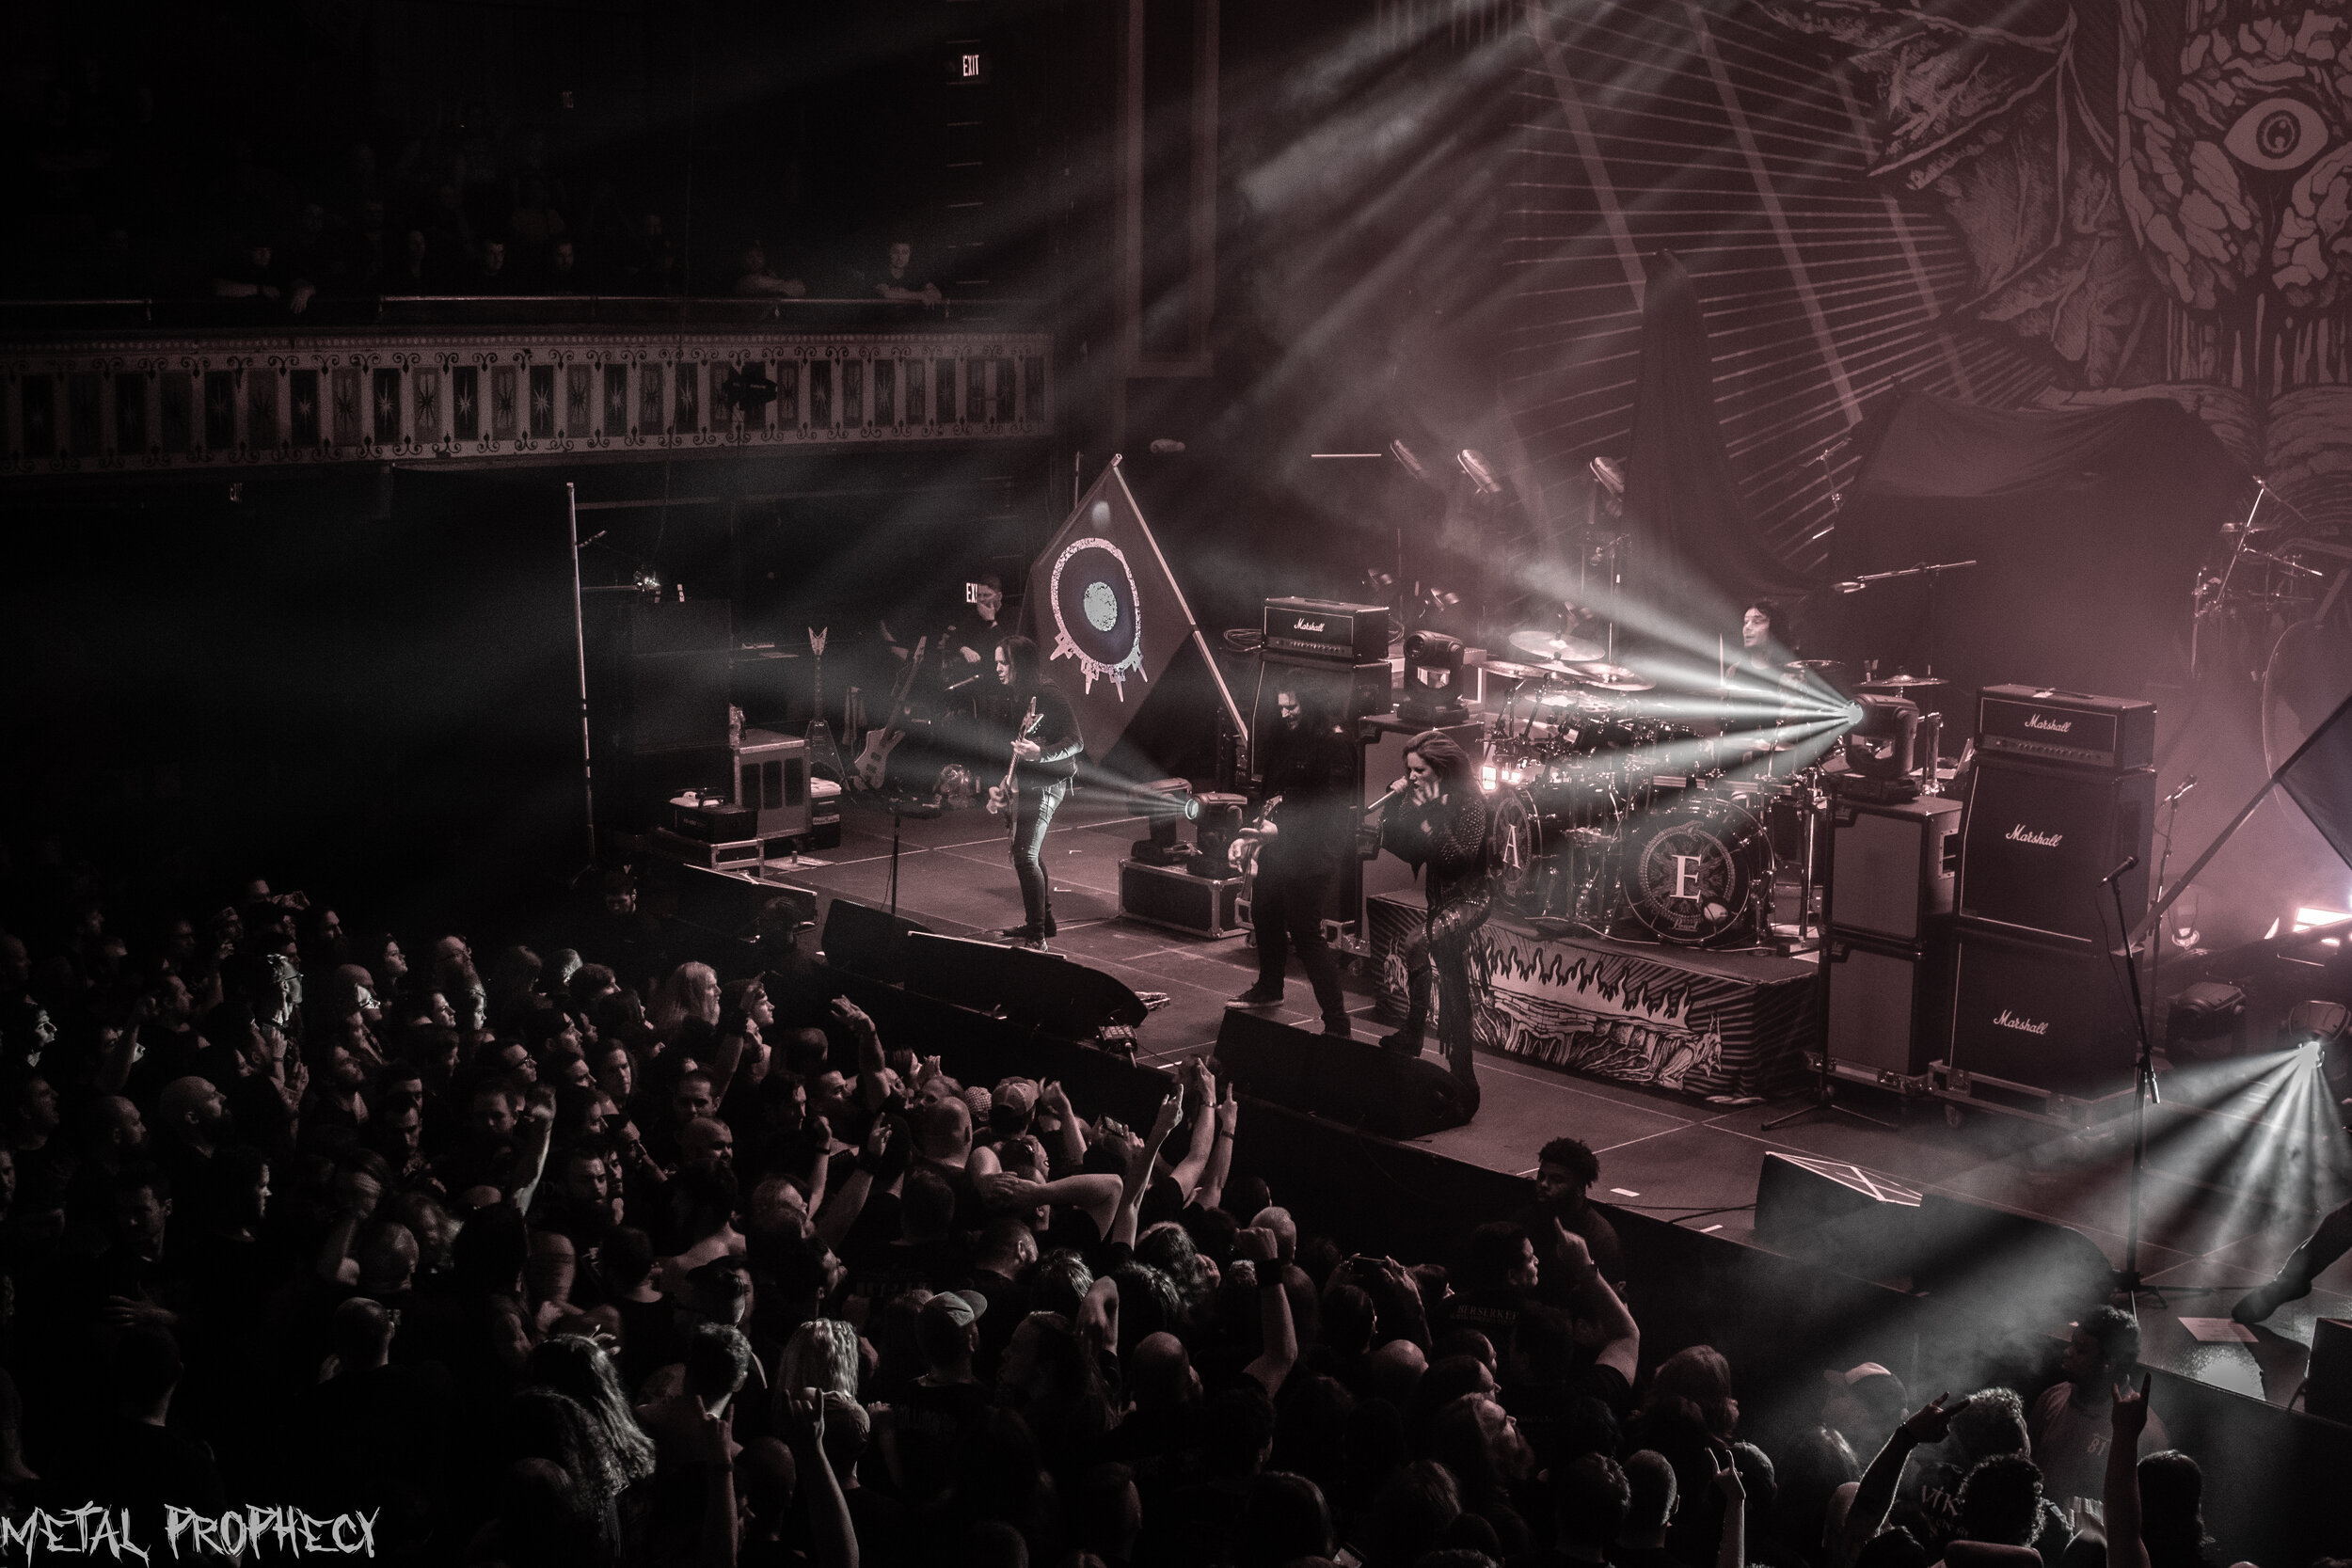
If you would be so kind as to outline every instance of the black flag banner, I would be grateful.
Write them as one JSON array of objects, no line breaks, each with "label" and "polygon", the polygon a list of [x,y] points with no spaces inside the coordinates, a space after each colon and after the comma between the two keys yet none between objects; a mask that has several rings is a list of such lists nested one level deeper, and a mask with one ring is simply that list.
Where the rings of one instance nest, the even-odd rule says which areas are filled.
[{"label": "black flag banner", "polygon": [[1044,673],[1071,698],[1083,732],[1089,757],[1098,763],[1109,754],[1137,713],[1150,684],[1159,678],[1196,626],[1188,607],[1115,459],[1079,502],[1030,571],[1027,598]]},{"label": "black flag banner", "polygon": [[2352,696],[2348,696],[2307,738],[2278,774],[2278,781],[2347,865],[2352,865]]}]

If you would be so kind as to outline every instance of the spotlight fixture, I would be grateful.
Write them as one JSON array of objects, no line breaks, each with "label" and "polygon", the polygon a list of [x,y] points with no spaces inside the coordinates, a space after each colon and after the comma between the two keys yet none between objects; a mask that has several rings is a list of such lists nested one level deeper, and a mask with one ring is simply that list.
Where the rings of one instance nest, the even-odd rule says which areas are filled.
[{"label": "spotlight fixture", "polygon": [[1596,456],[1589,461],[1588,467],[1596,479],[1612,497],[1622,499],[1625,489],[1625,478],[1621,464],[1617,460],[1605,456]]},{"label": "spotlight fixture", "polygon": [[1503,493],[1504,486],[1495,475],[1484,455],[1473,449],[1461,449],[1457,456],[1457,462],[1471,483],[1476,493],[1483,497],[1497,497]]},{"label": "spotlight fixture", "polygon": [[1399,704],[1399,719],[1406,724],[1428,725],[1461,721],[1466,716],[1458,687],[1465,647],[1458,639],[1440,633],[1423,630],[1411,633],[1404,641],[1404,693]]},{"label": "spotlight fixture", "polygon": [[2284,1048],[2313,1053],[2325,1080],[2328,1098],[2342,1116],[2352,1117],[2352,1007],[2324,1000],[2307,1000],[2290,1009],[2282,1032]]},{"label": "spotlight fixture", "polygon": [[1388,451],[1405,469],[1410,477],[1423,483],[1434,483],[1432,477],[1418,456],[1401,437],[1391,441],[1388,446]]},{"label": "spotlight fixture", "polygon": [[1867,778],[1888,780],[1909,776],[1916,766],[1914,753],[1921,709],[1908,699],[1865,694],[1847,710],[1854,720],[1844,739],[1844,753],[1850,769]]}]

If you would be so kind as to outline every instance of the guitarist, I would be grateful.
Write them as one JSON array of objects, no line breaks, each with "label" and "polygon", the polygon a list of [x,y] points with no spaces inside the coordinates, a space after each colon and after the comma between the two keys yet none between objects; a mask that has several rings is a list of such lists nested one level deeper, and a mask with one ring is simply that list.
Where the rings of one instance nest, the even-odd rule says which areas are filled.
[{"label": "guitarist", "polygon": [[1025,906],[1025,923],[999,933],[1019,945],[1041,949],[1057,932],[1050,903],[1050,880],[1042,865],[1041,851],[1052,818],[1070,789],[1083,744],[1073,709],[1065,695],[1041,676],[1037,643],[1025,636],[1004,638],[993,654],[997,679],[1007,691],[1013,719],[1010,780],[1013,788],[1011,854]]}]

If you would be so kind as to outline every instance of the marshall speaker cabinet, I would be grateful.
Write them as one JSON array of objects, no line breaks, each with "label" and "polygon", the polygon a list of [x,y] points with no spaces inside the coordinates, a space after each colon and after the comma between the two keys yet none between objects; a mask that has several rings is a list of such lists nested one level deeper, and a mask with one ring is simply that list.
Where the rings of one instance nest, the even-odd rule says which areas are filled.
[{"label": "marshall speaker cabinet", "polygon": [[1958,800],[1931,797],[1906,803],[1867,803],[1843,799],[1833,805],[1825,920],[1834,931],[1883,942],[1918,943],[1933,921],[1952,913],[1962,807]]},{"label": "marshall speaker cabinet", "polygon": [[2106,772],[1980,752],[1968,799],[1957,890],[1957,911],[1963,929],[2042,942],[2085,954],[2119,943],[2113,896],[2101,879],[2129,856],[2139,863],[2119,879],[2126,926],[2146,911],[2155,782],[2153,768]]},{"label": "marshall speaker cabinet", "polygon": [[1821,957],[1827,993],[1824,1039],[1833,1074],[1908,1095],[1925,1094],[1931,1086],[1930,1066],[1947,1036],[1947,942],[1914,947],[1873,942],[1833,931],[1824,941]]},{"label": "marshall speaker cabinet", "polygon": [[2105,954],[2074,952],[1963,930],[1956,940],[1952,962],[1955,978],[1946,1075],[1948,1087],[1964,1098],[1994,1100],[1986,1091],[2022,1090],[2026,1096],[2094,1100],[2130,1087],[2136,1052],[2133,1022],[2123,979]]}]

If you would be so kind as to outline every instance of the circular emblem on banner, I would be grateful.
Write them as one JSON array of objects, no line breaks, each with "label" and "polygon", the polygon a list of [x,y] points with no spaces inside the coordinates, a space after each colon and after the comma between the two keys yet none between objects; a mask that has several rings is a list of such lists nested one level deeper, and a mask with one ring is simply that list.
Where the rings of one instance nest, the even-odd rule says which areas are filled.
[{"label": "circular emblem on banner", "polygon": [[1142,627],[1136,578],[1121,549],[1108,539],[1089,536],[1074,540],[1062,550],[1054,563],[1048,596],[1057,634],[1049,660],[1069,657],[1078,662],[1087,689],[1101,678],[1121,687],[1130,672],[1141,675],[1143,657]]}]

